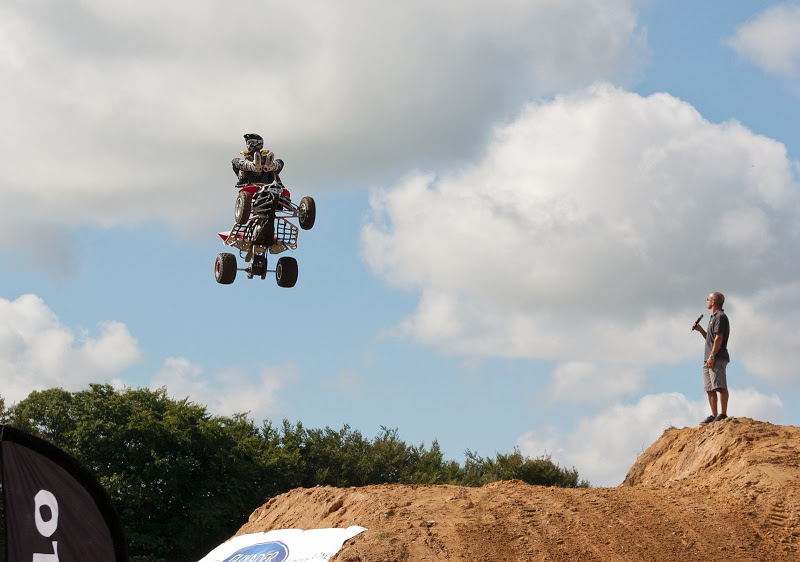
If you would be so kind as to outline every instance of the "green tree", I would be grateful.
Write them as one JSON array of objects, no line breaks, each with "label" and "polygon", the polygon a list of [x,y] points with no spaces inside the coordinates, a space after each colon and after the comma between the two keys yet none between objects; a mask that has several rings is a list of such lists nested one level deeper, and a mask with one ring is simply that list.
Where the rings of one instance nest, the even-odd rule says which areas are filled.
[{"label": "green tree", "polygon": [[409,446],[400,439],[397,430],[381,427],[381,433],[371,440],[346,425],[337,430],[327,427],[323,429],[307,429],[300,423],[293,425],[285,420],[280,430],[267,426],[271,441],[270,450],[271,462],[279,462],[282,470],[291,470],[292,477],[283,481],[285,491],[297,487],[311,487],[317,485],[326,485],[342,487],[387,483],[421,483],[434,484],[449,483],[458,478],[458,464],[452,461],[446,462],[436,441],[430,451],[423,445]]},{"label": "green tree", "polygon": [[42,391],[34,391],[24,400],[9,408],[4,417],[7,423],[19,429],[36,435],[59,446],[75,430],[75,424],[70,414],[73,395],[61,389],[51,389]]},{"label": "green tree", "polygon": [[525,457],[516,446],[511,454],[496,454],[495,459],[484,458],[468,450],[466,454],[466,459],[459,483],[466,486],[482,486],[488,483],[497,481],[517,479],[533,485],[553,486],[574,488],[579,487],[589,487],[588,482],[578,480],[578,473],[576,469],[564,469],[552,462],[549,456],[535,458]]}]

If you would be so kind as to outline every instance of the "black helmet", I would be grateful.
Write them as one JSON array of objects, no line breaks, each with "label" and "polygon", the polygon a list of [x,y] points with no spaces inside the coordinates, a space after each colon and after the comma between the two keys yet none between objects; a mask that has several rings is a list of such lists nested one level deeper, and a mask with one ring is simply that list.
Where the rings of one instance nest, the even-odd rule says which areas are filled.
[{"label": "black helmet", "polygon": [[264,144],[263,139],[260,135],[253,133],[249,133],[244,135],[245,142],[248,150],[252,152],[257,151],[262,149]]}]

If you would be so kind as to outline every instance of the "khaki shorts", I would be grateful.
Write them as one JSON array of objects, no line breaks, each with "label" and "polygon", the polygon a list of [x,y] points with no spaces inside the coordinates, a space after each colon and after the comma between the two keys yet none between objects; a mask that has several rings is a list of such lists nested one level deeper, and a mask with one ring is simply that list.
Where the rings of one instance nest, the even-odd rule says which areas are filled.
[{"label": "khaki shorts", "polygon": [[703,380],[704,390],[708,392],[721,389],[727,389],[726,367],[729,361],[719,360],[715,360],[713,369],[710,369],[704,365],[703,368]]}]

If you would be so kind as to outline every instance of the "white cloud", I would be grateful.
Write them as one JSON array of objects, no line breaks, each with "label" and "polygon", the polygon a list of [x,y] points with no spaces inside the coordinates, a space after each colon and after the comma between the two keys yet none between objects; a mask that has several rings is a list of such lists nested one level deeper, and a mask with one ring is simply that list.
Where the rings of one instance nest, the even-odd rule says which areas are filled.
[{"label": "white cloud", "polygon": [[77,390],[90,383],[109,382],[120,373],[141,360],[141,353],[137,341],[133,338],[124,324],[112,321],[99,324],[99,334],[92,336],[87,331],[71,329],[61,325],[57,317],[38,296],[28,294],[11,301],[0,298],[0,371],[3,381],[1,392],[8,406],[22,400],[32,391],[58,387],[71,391]]},{"label": "white cloud", "polygon": [[548,389],[548,393],[552,399],[557,401],[578,403],[585,402],[606,402],[613,397],[635,395],[644,387],[645,375],[643,368],[627,365],[600,365],[592,363],[572,361],[558,364],[552,373],[552,381]]},{"label": "white cloud", "polygon": [[601,78],[623,81],[637,72],[645,49],[632,0],[554,2],[541,0],[376,3],[363,0],[301,4],[239,0],[201,5],[183,0],[168,3],[92,0],[78,4],[47,0],[33,4],[17,2],[0,7],[0,105],[9,109],[0,141],[0,248],[17,243],[13,233],[45,226],[128,225],[156,218],[182,229],[206,228],[228,218],[233,179],[228,162],[241,148],[243,132],[258,131],[287,164],[284,179],[289,186],[363,184],[375,178],[392,178],[410,162],[428,164],[460,158],[481,142],[492,123],[513,113],[525,99],[560,89],[579,87]]},{"label": "white cloud", "polygon": [[800,18],[800,5],[795,2],[779,4],[771,7],[738,28],[733,36],[727,39],[725,43],[740,55],[750,60],[766,72],[791,77],[800,77]]},{"label": "white cloud", "polygon": [[[688,331],[711,289],[726,292],[738,358],[751,364],[752,346],[740,345],[743,326],[753,315],[738,319],[739,306],[779,286],[790,293],[799,290],[800,262],[792,259],[800,242],[800,194],[794,173],[797,163],[788,160],[783,144],[753,133],[736,122],[710,124],[690,105],[664,93],[644,97],[602,84],[545,102],[528,105],[516,120],[498,128],[485,154],[470,167],[438,175],[418,172],[372,196],[374,216],[362,231],[362,253],[373,271],[399,287],[420,292],[417,308],[399,328],[421,341],[467,357],[520,357],[595,364],[601,372],[628,365],[638,368],[696,356],[700,343]],[[780,309],[759,310],[760,325],[787,322],[800,313],[800,300],[783,301]],[[789,338],[757,338],[776,356],[792,357],[795,345]],[[774,364],[777,378],[800,378],[783,364]],[[628,376],[621,393],[635,388],[637,378]]]},{"label": "white cloud", "polygon": [[280,401],[280,392],[288,382],[297,379],[297,366],[293,364],[286,364],[275,367],[263,367],[254,381],[245,371],[235,368],[229,368],[210,377],[206,376],[202,367],[184,358],[172,357],[167,359],[159,372],[150,383],[150,388],[166,387],[171,397],[178,400],[187,398],[192,402],[206,406],[215,415],[229,416],[238,413],[247,413],[249,418],[258,423],[265,419],[284,414]]},{"label": "white cloud", "polygon": [[800,369],[792,357],[798,345],[797,328],[800,317],[800,283],[788,283],[780,285],[768,285],[752,294],[726,296],[726,312],[731,316],[731,341],[729,346],[732,354],[732,360],[741,359],[746,369],[751,373],[765,379],[776,382],[800,381]]},{"label": "white cloud", "polygon": [[31,39],[27,34],[26,27],[19,17],[7,10],[0,7],[0,28],[0,68],[4,68],[15,71],[23,70],[28,57]]},{"label": "white cloud", "polygon": [[[142,353],[137,342],[123,323],[111,321],[99,323],[97,335],[84,330],[65,327],[39,296],[28,294],[11,301],[0,298],[0,393],[8,407],[27,397],[32,391],[58,387],[72,392],[83,390],[89,383],[108,383],[117,388],[129,386],[124,377],[124,371],[142,360]],[[179,357],[169,357],[150,384],[151,388],[165,387],[174,399],[187,398],[193,402],[204,405],[217,415],[229,415],[249,412],[249,417],[257,422],[283,413],[279,394],[287,383],[298,378],[298,370],[295,364],[289,363],[273,367],[262,367],[254,378],[241,369],[229,368],[208,377],[201,366]]]},{"label": "white cloud", "polygon": [[[652,444],[669,427],[693,427],[708,414],[708,404],[705,397],[693,402],[678,392],[644,396],[637,403],[629,405],[617,404],[599,413],[594,417],[581,419],[571,432],[551,427],[542,427],[530,430],[519,438],[517,443],[522,453],[535,458],[547,452],[553,461],[566,468],[576,467],[581,478],[587,480],[594,486],[616,486],[620,484],[638,456]],[[760,420],[777,421],[776,416],[781,416],[783,406],[779,397],[764,395],[753,389],[730,390],[729,415],[739,417],[749,417]]]}]

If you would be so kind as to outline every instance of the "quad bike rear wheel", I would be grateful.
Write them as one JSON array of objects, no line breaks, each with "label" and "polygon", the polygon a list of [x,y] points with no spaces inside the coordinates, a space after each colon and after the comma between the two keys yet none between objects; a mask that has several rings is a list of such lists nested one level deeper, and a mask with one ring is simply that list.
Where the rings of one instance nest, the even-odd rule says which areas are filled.
[{"label": "quad bike rear wheel", "polygon": [[314,226],[316,214],[315,202],[313,198],[306,196],[301,199],[299,206],[298,218],[300,227],[305,230],[309,230]]},{"label": "quad bike rear wheel", "polygon": [[252,204],[252,195],[246,191],[241,191],[237,197],[235,205],[235,220],[238,225],[246,224],[250,217]]},{"label": "quad bike rear wheel", "polygon": [[215,268],[215,278],[218,283],[223,284],[230,284],[234,282],[237,270],[236,258],[233,254],[227,253],[221,253],[216,257]]},{"label": "quad bike rear wheel", "polygon": [[296,258],[286,256],[279,259],[277,263],[275,272],[277,284],[281,287],[289,288],[295,286],[298,275],[298,267]]}]

